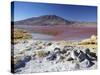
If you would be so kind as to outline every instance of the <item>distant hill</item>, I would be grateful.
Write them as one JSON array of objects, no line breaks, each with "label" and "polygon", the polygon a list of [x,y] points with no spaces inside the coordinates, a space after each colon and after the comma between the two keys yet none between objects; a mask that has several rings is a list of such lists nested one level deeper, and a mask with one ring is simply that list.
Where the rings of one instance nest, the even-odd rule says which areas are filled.
[{"label": "distant hill", "polygon": [[14,22],[14,25],[42,25],[46,26],[47,25],[69,25],[73,23],[72,21],[69,21],[61,17],[54,15],[43,15],[45,16],[34,17],[23,20],[18,21]]}]

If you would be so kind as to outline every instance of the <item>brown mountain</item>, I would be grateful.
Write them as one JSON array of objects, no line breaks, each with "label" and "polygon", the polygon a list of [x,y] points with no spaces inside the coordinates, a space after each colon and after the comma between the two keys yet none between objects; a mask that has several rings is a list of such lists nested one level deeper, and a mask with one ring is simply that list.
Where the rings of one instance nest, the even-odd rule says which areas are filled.
[{"label": "brown mountain", "polygon": [[69,25],[73,23],[73,22],[67,20],[61,17],[54,15],[43,15],[45,16],[34,17],[23,20],[17,21],[13,23],[16,25]]}]

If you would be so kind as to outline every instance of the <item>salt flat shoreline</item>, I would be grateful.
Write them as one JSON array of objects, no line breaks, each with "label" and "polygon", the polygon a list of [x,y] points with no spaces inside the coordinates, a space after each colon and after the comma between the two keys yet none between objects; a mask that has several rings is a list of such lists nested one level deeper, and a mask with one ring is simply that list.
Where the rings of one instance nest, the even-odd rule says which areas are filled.
[{"label": "salt flat shoreline", "polygon": [[[91,57],[91,59],[93,58],[94,60],[90,62],[90,60],[88,60],[86,56],[85,57],[83,53],[84,60],[81,62],[80,62],[78,57],[74,55],[75,50],[76,51],[80,53],[81,50],[84,54],[86,49],[89,49],[89,51],[97,55],[97,48],[96,44],[90,44],[90,46],[84,45],[78,45],[78,43],[76,42],[66,41],[62,40],[64,41],[55,41],[39,40],[33,40],[25,39],[23,40],[19,40],[16,44],[12,45],[13,49],[12,47],[12,52],[14,52],[14,59],[12,59],[13,61],[12,60],[12,65],[14,65],[14,72],[17,73],[28,73],[45,72],[49,72],[53,71],[53,72],[57,71],[57,72],[61,71],[78,70],[95,69],[97,68],[97,58],[89,56]],[[67,55],[68,53],[69,52],[71,54]],[[69,51],[67,52],[67,49]],[[65,47],[65,51],[64,49]],[[60,53],[59,51],[60,49]],[[93,66],[92,64],[93,62]]]}]

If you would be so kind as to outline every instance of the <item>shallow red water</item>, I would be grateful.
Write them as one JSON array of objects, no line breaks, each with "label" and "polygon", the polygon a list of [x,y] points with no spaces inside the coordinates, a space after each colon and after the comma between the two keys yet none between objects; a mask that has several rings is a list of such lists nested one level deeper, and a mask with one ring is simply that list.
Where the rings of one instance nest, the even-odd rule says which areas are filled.
[{"label": "shallow red water", "polygon": [[[56,26],[28,26],[25,28],[23,29],[25,29],[29,32],[34,33],[35,32],[36,33],[49,35],[54,37],[52,38],[48,38],[48,40],[79,40],[83,39],[88,38],[92,35],[97,35],[97,27],[95,26],[75,26],[77,27],[73,26],[61,26],[63,25],[58,26],[54,25]],[[44,38],[43,40],[45,40]],[[41,37],[40,38],[41,40]]]}]

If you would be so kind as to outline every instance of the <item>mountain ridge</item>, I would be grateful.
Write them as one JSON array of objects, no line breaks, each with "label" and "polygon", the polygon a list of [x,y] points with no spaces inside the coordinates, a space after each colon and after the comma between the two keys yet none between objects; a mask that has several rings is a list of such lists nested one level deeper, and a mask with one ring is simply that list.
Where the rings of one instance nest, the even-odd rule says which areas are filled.
[{"label": "mountain ridge", "polygon": [[69,25],[73,23],[73,22],[65,19],[56,15],[42,15],[44,16],[34,17],[33,17],[26,19],[14,22],[14,25]]}]

